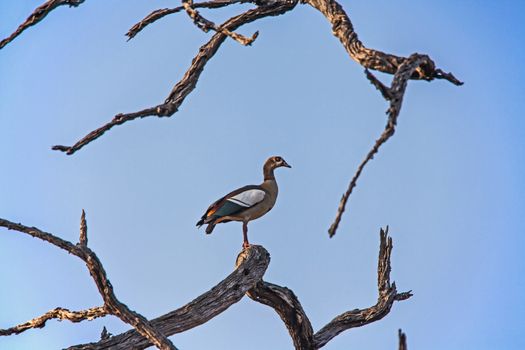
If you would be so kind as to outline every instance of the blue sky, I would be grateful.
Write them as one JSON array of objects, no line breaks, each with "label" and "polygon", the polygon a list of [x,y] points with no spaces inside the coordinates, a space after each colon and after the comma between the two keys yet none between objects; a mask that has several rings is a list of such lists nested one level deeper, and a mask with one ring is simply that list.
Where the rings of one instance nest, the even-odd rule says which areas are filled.
[{"label": "blue sky", "polygon": [[[0,147],[3,166],[0,175],[0,217],[52,232],[76,242],[81,208],[87,211],[90,247],[98,253],[120,300],[150,319],[183,305],[229,275],[242,242],[241,224],[219,225],[209,237],[193,226],[209,203],[234,188],[262,181],[262,164],[269,155],[282,155],[294,168],[276,171],[280,191],[276,206],[268,215],[250,224],[250,240],[267,248],[273,258],[264,279],[293,289],[317,330],[342,311],[374,305],[377,295],[375,280],[380,227],[389,226],[394,242],[391,276],[401,291],[413,290],[414,298],[396,304],[384,320],[337,336],[325,349],[396,349],[398,327],[406,331],[411,349],[525,349],[522,294],[525,287],[524,237],[525,179],[525,123],[523,118],[525,9],[522,2],[434,1],[342,1],[361,39],[366,46],[401,55],[427,52],[444,71],[452,71],[466,84],[459,88],[443,81],[409,83],[396,133],[364,171],[336,236],[329,240],[327,232],[339,200],[357,166],[384,127],[387,104],[365,78],[362,68],[348,57],[321,14],[303,4],[286,15],[249,24],[239,31],[249,36],[257,29],[261,34],[252,47],[243,47],[229,39],[206,67],[196,89],[172,118],[147,118],[119,126],[71,157],[49,150],[53,144],[70,144],[119,113],[133,111],[160,103],[183,74],[198,49],[211,35],[200,32],[184,14],[171,15],[146,29],[129,43],[123,35],[130,26],[154,9],[177,5],[170,1],[87,1],[76,9],[60,8],[0,51]],[[22,323],[57,306],[79,309],[102,304],[85,266],[79,260],[35,239],[0,229],[0,328]],[[205,325],[170,338],[180,349],[244,349],[248,340],[252,349],[292,349],[290,338],[275,312],[246,298]],[[129,328],[114,317],[76,324],[52,321],[44,328],[0,340],[1,349],[54,349],[98,339],[103,325],[114,334]],[[0,37],[8,36],[40,2],[35,0],[0,3]],[[209,18],[219,21],[247,7],[215,11]]]}]

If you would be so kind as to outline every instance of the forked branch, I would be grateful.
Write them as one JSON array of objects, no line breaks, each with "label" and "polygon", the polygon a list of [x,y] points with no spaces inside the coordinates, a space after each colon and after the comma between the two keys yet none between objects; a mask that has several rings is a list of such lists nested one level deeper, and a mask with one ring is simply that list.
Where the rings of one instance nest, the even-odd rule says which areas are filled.
[{"label": "forked branch", "polygon": [[[158,20],[168,15],[180,12],[186,9],[184,6],[177,6],[179,7],[171,8],[159,9],[152,12],[142,20],[134,25],[132,28],[130,28],[126,34],[129,40],[133,38],[143,29],[148,25],[153,23]],[[214,1],[209,1],[197,3],[193,3],[192,6],[193,9],[200,8],[207,8],[212,9],[219,8],[239,3],[249,3],[254,1],[246,0],[212,0]]]},{"label": "forked branch", "polygon": [[395,284],[390,282],[392,240],[388,235],[388,226],[386,230],[380,229],[380,247],[378,261],[378,300],[375,305],[364,309],[357,309],[340,314],[326,325],[314,334],[311,324],[298,299],[290,289],[262,281],[256,284],[247,294],[251,299],[273,308],[284,322],[294,343],[295,349],[307,350],[318,349],[324,346],[332,339],[342,332],[349,329],[363,326],[381,319],[389,313],[395,301],[406,300],[412,296],[411,291],[398,293]]},{"label": "forked branch", "polygon": [[406,334],[401,331],[403,330],[399,329],[398,332],[399,341],[399,345],[398,349],[401,350],[405,350],[409,349],[407,347]]},{"label": "forked branch", "polygon": [[342,332],[349,329],[362,326],[376,321],[381,319],[389,313],[394,302],[409,299],[412,295],[411,291],[399,293],[397,291],[395,283],[390,283],[390,276],[391,266],[390,262],[392,248],[393,246],[391,237],[388,236],[388,226],[386,230],[380,229],[380,248],[378,262],[378,301],[374,306],[359,310],[354,310],[343,313],[336,317],[321,329],[315,333],[314,338],[315,347],[320,348],[328,343],[329,341]]},{"label": "forked branch", "polygon": [[180,308],[150,321],[121,303],[116,297],[102,265],[96,254],[87,247],[87,226],[84,212],[81,218],[81,241],[86,243],[75,244],[38,229],[0,219],[0,227],[24,233],[48,242],[77,256],[85,262],[104,301],[103,306],[75,312],[61,308],[57,308],[26,323],[0,331],[0,335],[18,334],[28,329],[44,327],[47,320],[55,318],[78,322],[112,314],[134,327],[134,329],[115,336],[109,336],[106,331],[101,341],[73,346],[68,349],[98,350],[103,349],[121,350],[128,349],[144,349],[153,345],[161,349],[176,349],[167,337],[191,329],[204,323],[227,309],[246,295],[258,302],[273,308],[285,323],[296,349],[319,349],[340,333],[348,329],[362,326],[381,319],[389,313],[394,301],[409,299],[411,292],[397,293],[395,283],[390,284],[390,259],[392,247],[392,241],[388,234],[388,230],[380,230],[380,247],[378,263],[378,287],[379,295],[377,304],[366,309],[349,311],[338,316],[315,334],[310,322],[298,299],[291,289],[261,280],[271,260],[268,252],[261,246],[254,245],[242,251],[237,258],[236,268],[231,274],[209,291]]},{"label": "forked branch", "polygon": [[408,81],[415,76],[430,80],[436,73],[435,65],[429,56],[415,53],[406,59],[402,60],[393,78],[392,83],[389,89],[366,68],[365,73],[370,82],[377,88],[385,99],[389,101],[390,105],[387,111],[388,118],[384,130],[371,149],[358,167],[347,188],[340,201],[334,221],[328,230],[330,237],[334,236],[340,223],[344,211],[349,198],[364,168],[379,150],[380,147],[394,134],[402,104]]},{"label": "forked branch", "polygon": [[117,299],[114,293],[113,288],[100,261],[94,252],[87,247],[87,228],[84,211],[81,217],[80,243],[76,245],[68,241],[62,239],[50,233],[45,232],[34,227],[30,227],[20,224],[14,223],[4,219],[0,219],[0,226],[12,230],[27,234],[56,246],[78,257],[84,261],[104,301],[104,306],[77,312],[69,312],[69,310],[58,308],[49,312],[44,315],[26,323],[0,332],[0,335],[7,335],[20,332],[27,329],[37,327],[43,327],[46,321],[52,318],[62,318],[77,322],[111,314],[116,316],[126,323],[132,326],[152,343],[160,349],[172,350],[176,349],[169,339],[152,326],[143,316],[131,310]]},{"label": "forked branch", "polygon": [[[162,104],[136,112],[116,115],[111,121],[99,128],[91,132],[71,146],[63,146],[61,145],[53,146],[52,149],[62,151],[69,155],[74,153],[96,139],[115,126],[140,118],[153,116],[162,117],[169,117],[178,111],[178,109],[188,95],[195,89],[197,82],[207,63],[211,59],[228,36],[222,32],[218,32],[212,36],[209,42],[202,46],[193,60],[191,65],[181,80],[176,84],[167,98]],[[290,0],[262,6],[247,11],[242,14],[231,18],[220,26],[221,28],[233,31],[245,24],[270,16],[277,16],[285,13],[295,7],[297,0]]]},{"label": "forked branch", "polygon": [[[226,278],[210,290],[182,307],[150,321],[151,325],[167,336],[183,332],[205,323],[242,299],[245,293],[259,281],[260,281],[266,270],[270,261],[270,257],[267,251],[261,246],[252,245],[249,249],[242,251],[238,258],[237,268]],[[72,346],[68,350],[96,350],[105,349],[110,350],[144,349],[152,345],[150,341],[134,329],[97,342]]]}]

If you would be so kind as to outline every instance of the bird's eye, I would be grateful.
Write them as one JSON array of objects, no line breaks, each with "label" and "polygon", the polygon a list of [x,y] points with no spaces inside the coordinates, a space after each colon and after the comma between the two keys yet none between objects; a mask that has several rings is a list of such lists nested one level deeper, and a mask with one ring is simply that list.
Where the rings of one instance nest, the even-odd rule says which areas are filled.
[{"label": "bird's eye", "polygon": [[280,157],[275,157],[275,161],[278,162],[282,161],[282,158]]}]

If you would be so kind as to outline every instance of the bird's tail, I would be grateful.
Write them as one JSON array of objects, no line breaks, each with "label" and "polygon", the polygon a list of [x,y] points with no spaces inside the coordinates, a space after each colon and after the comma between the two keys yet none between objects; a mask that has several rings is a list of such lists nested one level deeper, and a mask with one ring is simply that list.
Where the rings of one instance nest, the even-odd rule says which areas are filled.
[{"label": "bird's tail", "polygon": [[208,234],[211,234],[215,226],[215,223],[210,223],[206,228],[205,232]]},{"label": "bird's tail", "polygon": [[200,219],[196,224],[196,225],[199,229],[204,223],[204,219],[205,221],[204,217]]}]

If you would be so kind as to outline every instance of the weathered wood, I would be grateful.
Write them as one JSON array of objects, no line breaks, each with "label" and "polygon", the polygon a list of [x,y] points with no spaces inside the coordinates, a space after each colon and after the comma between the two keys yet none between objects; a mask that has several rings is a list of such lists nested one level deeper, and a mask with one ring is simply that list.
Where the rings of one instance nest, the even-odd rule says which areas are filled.
[{"label": "weathered wood", "polygon": [[[150,321],[151,325],[162,333],[168,336],[188,330],[204,323],[221,313],[241,299],[263,276],[271,259],[269,254],[262,246],[252,245],[239,255],[237,267],[229,276],[207,292],[180,308]],[[115,350],[134,349],[144,349],[151,346],[150,342],[133,329],[124,333],[113,336],[108,339],[93,343],[71,346],[69,350],[94,350],[109,349]]]},{"label": "weathered wood", "polygon": [[360,327],[383,318],[390,312],[392,306],[395,301],[408,299],[412,296],[411,291],[402,293],[397,293],[395,283],[390,284],[390,269],[391,271],[390,259],[392,247],[392,240],[388,235],[388,226],[386,230],[380,229],[380,248],[378,262],[378,289],[379,295],[377,303],[373,306],[368,308],[354,310],[343,313],[336,317],[326,325],[314,334],[314,339],[315,349],[320,348],[327,344],[329,341],[342,332],[351,328]]},{"label": "weathered wood", "polygon": [[[176,350],[176,348],[167,337],[152,326],[146,318],[136,312],[131,310],[124,304],[119,301],[115,295],[113,288],[99,259],[91,249],[87,247],[87,225],[84,212],[82,212],[80,230],[80,243],[77,245],[34,227],[29,227],[24,225],[11,222],[0,218],[0,226],[12,230],[27,234],[52,244],[78,257],[84,261],[104,301],[103,311],[116,316],[133,327],[156,346],[160,349],[167,350]],[[67,316],[67,314],[59,311],[52,311],[19,327],[26,328],[29,326],[43,327],[48,318],[60,318],[60,316]],[[69,315],[72,321],[77,322],[93,318],[93,312],[98,312],[97,317],[103,316],[97,308],[83,311],[75,312]]]},{"label": "weathered wood", "polygon": [[6,329],[0,329],[0,336],[6,336],[15,334],[19,334],[31,328],[43,328],[48,320],[55,319],[64,320],[68,320],[72,322],[80,322],[86,320],[91,320],[108,315],[108,313],[104,307],[96,307],[79,311],[71,311],[67,309],[58,307],[48,312],[25,323]]},{"label": "weathered wood", "polygon": [[277,312],[287,328],[292,339],[295,349],[300,350],[308,350],[313,349],[313,331],[312,326],[298,299],[295,295],[292,290],[270,283],[261,280],[251,289],[246,294],[255,301],[271,307]]}]

